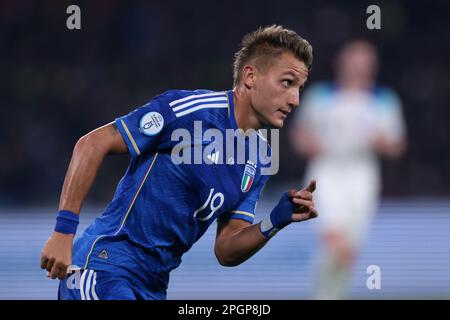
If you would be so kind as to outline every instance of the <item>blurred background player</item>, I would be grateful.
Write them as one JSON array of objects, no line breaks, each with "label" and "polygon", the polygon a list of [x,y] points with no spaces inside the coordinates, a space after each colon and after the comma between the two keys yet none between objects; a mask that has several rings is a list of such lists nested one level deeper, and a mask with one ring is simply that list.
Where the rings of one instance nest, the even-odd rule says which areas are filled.
[{"label": "blurred background player", "polygon": [[301,106],[297,111],[291,137],[296,152],[308,159],[308,163],[305,178],[315,177],[321,185],[316,194],[316,204],[321,216],[318,222],[322,246],[320,271],[316,290],[316,299],[340,299],[345,297],[345,290],[353,261],[375,210],[380,191],[381,181],[380,165],[377,156],[392,158],[400,156],[405,148],[405,127],[399,97],[389,88],[377,86],[376,81],[378,58],[376,48],[370,43],[364,40],[353,40],[343,46],[336,59],[336,76],[334,82],[313,85],[305,94]]}]

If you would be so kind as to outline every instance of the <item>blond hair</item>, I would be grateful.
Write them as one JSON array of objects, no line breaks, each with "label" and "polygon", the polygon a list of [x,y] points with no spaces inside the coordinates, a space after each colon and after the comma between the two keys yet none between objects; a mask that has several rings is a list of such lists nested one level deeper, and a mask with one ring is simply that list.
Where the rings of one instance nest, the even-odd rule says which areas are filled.
[{"label": "blond hair", "polygon": [[267,62],[268,58],[272,58],[277,56],[286,51],[290,51],[301,61],[305,63],[306,66],[310,71],[313,58],[311,45],[294,31],[286,29],[279,25],[273,25],[264,28],[260,27],[255,31],[249,33],[244,36],[241,43],[241,48],[234,54],[233,73],[234,87],[238,84],[242,75],[242,70],[245,65],[249,63],[262,64]]}]

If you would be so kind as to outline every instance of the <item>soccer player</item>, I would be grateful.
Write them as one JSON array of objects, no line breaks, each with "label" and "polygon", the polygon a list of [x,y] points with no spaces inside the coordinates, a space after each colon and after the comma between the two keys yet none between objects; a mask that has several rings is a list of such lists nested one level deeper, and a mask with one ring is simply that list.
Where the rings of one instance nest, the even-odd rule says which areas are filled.
[{"label": "soccer player", "polygon": [[344,45],[337,57],[336,64],[336,80],[332,83],[315,84],[305,93],[301,108],[296,113],[295,118],[297,126],[293,127],[293,141],[300,154],[307,157],[309,161],[305,178],[316,177],[320,182],[321,188],[315,196],[317,208],[321,213],[321,218],[318,224],[322,239],[321,266],[315,295],[319,299],[341,299],[346,297],[346,289],[351,267],[375,210],[379,196],[381,176],[378,160],[378,156],[393,158],[400,156],[405,147],[405,127],[399,98],[391,89],[376,84],[376,75],[378,60],[376,48],[369,42],[362,40],[355,40]]},{"label": "soccer player", "polygon": [[[174,161],[174,154],[186,159],[200,148],[209,146],[210,140],[198,135],[199,130],[213,129],[221,133],[230,130],[242,129],[241,133],[257,139],[258,148],[268,143],[258,130],[263,126],[281,128],[287,116],[299,103],[299,94],[305,83],[312,61],[312,49],[308,42],[292,31],[276,25],[254,31],[243,38],[242,47],[235,55],[234,68],[234,90],[220,92],[201,90],[171,90],[157,96],[141,107],[122,117],[85,135],[76,143],[63,186],[55,229],[42,250],[41,268],[48,270],[48,277],[60,279],[58,298],[66,299],[165,299],[170,272],[180,264],[182,255],[201,237],[213,221],[218,220],[215,253],[220,265],[236,266],[252,256],[278,231],[292,222],[304,221],[318,216],[311,196],[315,186],[315,179],[303,190],[292,189],[283,194],[267,219],[253,225],[255,209],[261,191],[269,177],[261,172],[267,165],[251,151],[250,139],[233,139],[248,155],[241,164],[235,157],[224,159],[220,148],[214,149],[208,155],[209,162],[194,163]],[[72,246],[83,201],[95,178],[103,159],[109,154],[127,154],[131,155],[129,167],[118,185],[114,197],[101,216],[90,225]]]}]

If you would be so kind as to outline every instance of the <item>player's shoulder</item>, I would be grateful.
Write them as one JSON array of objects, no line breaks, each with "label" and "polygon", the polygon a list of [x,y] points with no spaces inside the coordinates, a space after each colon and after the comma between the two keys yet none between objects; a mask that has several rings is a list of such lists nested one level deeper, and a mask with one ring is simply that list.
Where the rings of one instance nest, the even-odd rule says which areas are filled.
[{"label": "player's shoulder", "polygon": [[211,95],[218,94],[222,91],[216,91],[205,89],[170,89],[161,93],[154,98],[157,99],[162,99],[170,103],[175,103],[182,102],[193,99],[207,97]]},{"label": "player's shoulder", "polygon": [[373,92],[376,97],[379,98],[389,99],[398,98],[398,96],[396,92],[391,88],[387,86],[383,85],[377,85],[376,87],[375,85]]},{"label": "player's shoulder", "polygon": [[216,91],[205,89],[187,90],[173,89],[164,92],[152,99],[157,100],[167,105],[173,112],[177,118],[194,113],[198,114],[202,114],[201,110],[210,109],[228,109],[228,99],[226,91]]},{"label": "player's shoulder", "polygon": [[392,89],[386,86],[382,85],[378,85],[374,88],[373,93],[375,98],[377,102],[377,105],[381,106],[385,108],[396,108],[400,106],[401,104],[400,98],[396,92]]}]

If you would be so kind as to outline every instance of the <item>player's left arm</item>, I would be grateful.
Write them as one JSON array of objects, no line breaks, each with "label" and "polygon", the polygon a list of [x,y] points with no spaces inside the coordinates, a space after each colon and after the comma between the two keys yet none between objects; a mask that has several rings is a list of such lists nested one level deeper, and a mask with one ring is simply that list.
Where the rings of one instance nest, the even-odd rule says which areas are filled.
[{"label": "player's left arm", "polygon": [[379,134],[374,137],[373,141],[373,145],[378,154],[384,157],[389,159],[393,159],[397,158],[403,154],[407,146],[407,142],[405,138],[393,141],[387,138],[383,134]]},{"label": "player's left arm", "polygon": [[219,220],[217,231],[215,245],[215,254],[220,264],[224,266],[235,266],[240,264],[248,259],[263,247],[273,235],[284,227],[293,222],[300,222],[319,216],[313,204],[312,193],[315,189],[315,181],[313,180],[308,187],[299,191],[294,190],[284,193],[278,204],[272,211],[269,218],[256,224],[251,224],[250,222],[239,219]]},{"label": "player's left arm", "polygon": [[378,95],[382,105],[381,109],[379,106],[377,115],[378,125],[377,130],[373,138],[373,146],[377,153],[382,156],[390,159],[397,158],[403,154],[407,146],[406,126],[402,110],[402,105],[399,97],[392,90],[385,89]]}]

